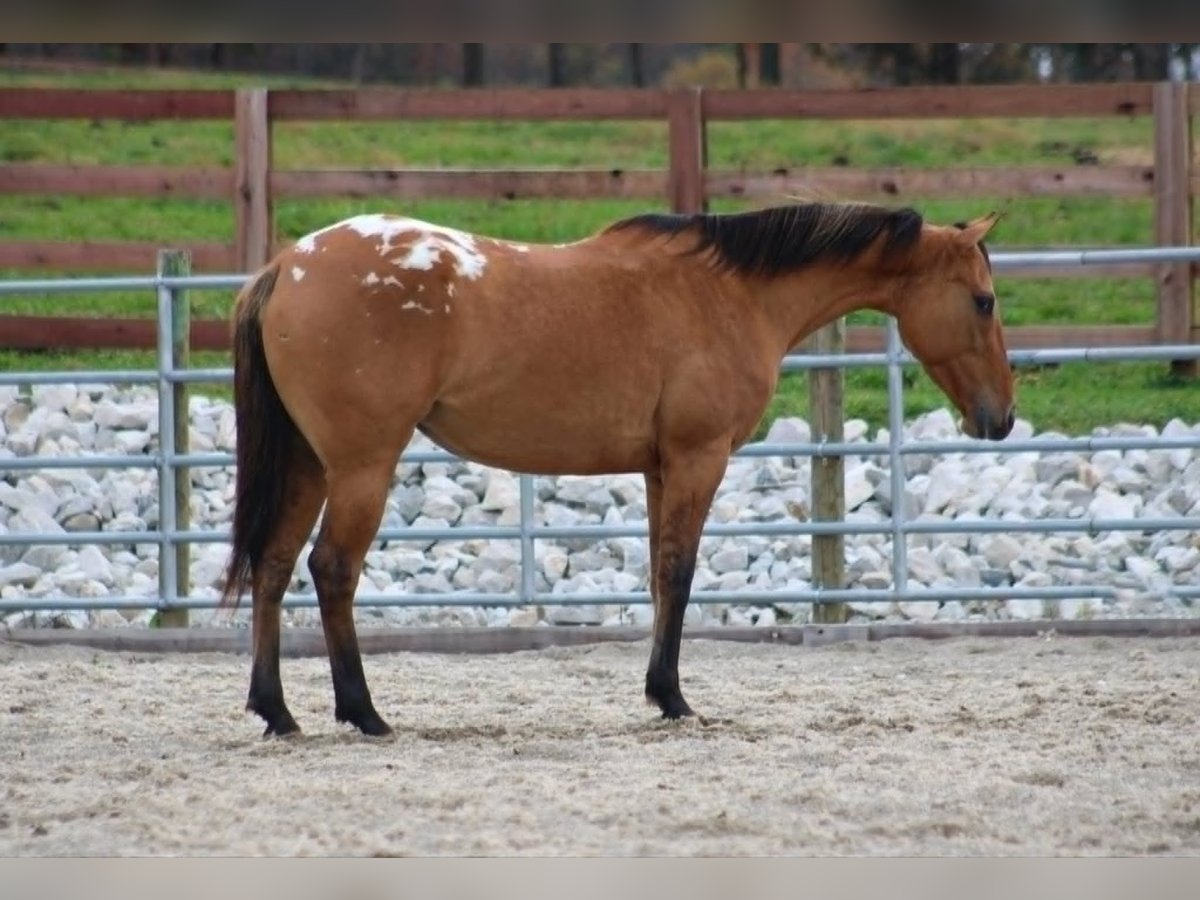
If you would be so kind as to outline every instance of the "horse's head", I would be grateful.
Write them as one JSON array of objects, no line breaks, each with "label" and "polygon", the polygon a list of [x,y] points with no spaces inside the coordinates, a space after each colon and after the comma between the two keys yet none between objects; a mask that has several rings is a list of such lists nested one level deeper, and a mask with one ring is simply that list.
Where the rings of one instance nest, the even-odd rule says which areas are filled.
[{"label": "horse's head", "polygon": [[993,215],[953,228],[925,226],[910,275],[893,309],[904,343],[961,413],[964,431],[971,436],[999,440],[1010,434],[1014,420],[1014,387],[987,255],[982,240],[998,219]]}]

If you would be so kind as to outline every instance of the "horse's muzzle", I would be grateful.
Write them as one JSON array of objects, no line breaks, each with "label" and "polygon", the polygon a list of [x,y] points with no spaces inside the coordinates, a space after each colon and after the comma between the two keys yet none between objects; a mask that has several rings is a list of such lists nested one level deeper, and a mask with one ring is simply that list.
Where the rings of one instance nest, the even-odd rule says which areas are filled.
[{"label": "horse's muzzle", "polygon": [[961,424],[962,430],[971,437],[999,441],[1007,437],[1011,432],[1015,423],[1015,410],[1011,406],[1002,416],[994,416],[984,408],[978,406],[972,419],[964,419]]}]

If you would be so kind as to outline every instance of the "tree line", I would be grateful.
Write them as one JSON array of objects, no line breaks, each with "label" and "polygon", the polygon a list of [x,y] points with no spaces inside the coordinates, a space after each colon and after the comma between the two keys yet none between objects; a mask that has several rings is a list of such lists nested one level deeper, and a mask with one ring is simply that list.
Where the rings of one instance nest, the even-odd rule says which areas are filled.
[{"label": "tree line", "polygon": [[715,87],[750,86],[827,87],[1068,81],[1079,82],[1200,78],[1200,44],[1003,44],[999,43],[759,44],[481,44],[223,44],[144,43],[140,44],[0,44],[0,58],[53,64],[88,64],[165,67],[263,73],[412,86],[641,86],[694,83]]}]

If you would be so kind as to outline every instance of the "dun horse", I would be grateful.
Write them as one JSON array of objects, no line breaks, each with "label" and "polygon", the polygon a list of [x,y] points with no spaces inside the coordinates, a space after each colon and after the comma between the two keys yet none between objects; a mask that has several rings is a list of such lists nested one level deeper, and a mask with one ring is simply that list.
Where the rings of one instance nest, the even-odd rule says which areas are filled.
[{"label": "dun horse", "polygon": [[552,474],[643,473],[646,482],[654,621],[645,695],[669,719],[691,714],[678,675],[681,630],[703,523],[732,451],[751,436],[775,389],[781,358],[816,328],[866,307],[895,316],[907,347],[959,409],[969,435],[1001,440],[1013,424],[1013,387],[983,239],[996,217],[946,228],[925,223],[914,210],[813,202],[735,215],[645,215],[618,222],[590,238],[569,245],[529,246],[481,237],[401,217],[365,214],[312,233],[278,255],[240,295],[235,314],[235,397],[237,428],[237,491],[226,601],[252,590],[254,652],[247,708],[265,719],[267,735],[299,731],[284,699],[279,670],[281,598],[323,505],[325,513],[309,560],[331,663],[336,718],[375,736],[391,730],[373,706],[361,661],[351,609],[363,559],[378,527],[399,455],[417,428],[450,451],[485,464],[521,472]]}]

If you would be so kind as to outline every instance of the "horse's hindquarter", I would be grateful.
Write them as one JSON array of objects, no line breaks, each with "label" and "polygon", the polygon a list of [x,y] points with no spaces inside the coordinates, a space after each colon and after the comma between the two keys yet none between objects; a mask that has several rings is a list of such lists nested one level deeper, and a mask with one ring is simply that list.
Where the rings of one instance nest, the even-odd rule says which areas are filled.
[{"label": "horse's hindquarter", "polygon": [[331,232],[317,247],[306,250],[303,241],[281,253],[276,262],[280,270],[276,286],[261,316],[264,350],[274,383],[290,415],[326,465],[334,452],[356,455],[379,450],[386,454],[407,440],[416,421],[429,410],[437,383],[442,350],[447,340],[451,283],[447,271],[396,267],[380,250],[351,236]]}]

